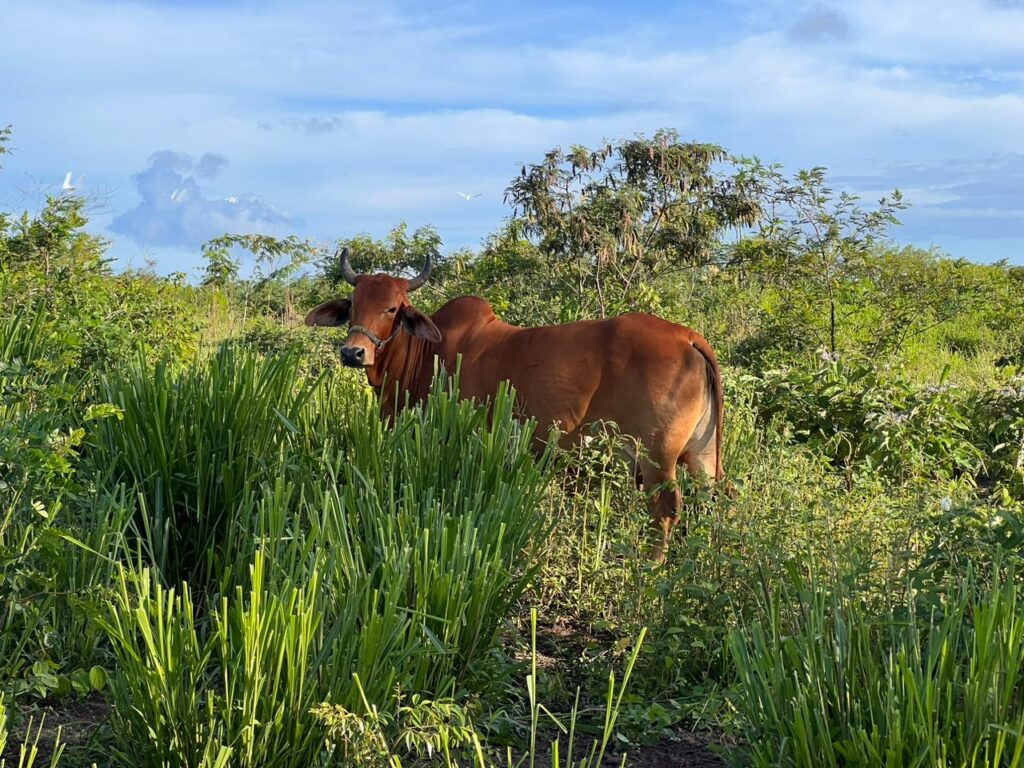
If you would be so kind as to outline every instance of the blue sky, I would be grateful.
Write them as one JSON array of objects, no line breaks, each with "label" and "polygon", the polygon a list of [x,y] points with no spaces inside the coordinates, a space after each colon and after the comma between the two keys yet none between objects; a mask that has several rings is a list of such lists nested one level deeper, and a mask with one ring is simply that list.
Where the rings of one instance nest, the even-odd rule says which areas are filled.
[{"label": "blue sky", "polygon": [[[683,135],[796,168],[826,165],[837,186],[872,198],[898,185],[912,204],[894,238],[979,260],[1007,259],[1024,264],[1024,0],[848,0],[833,4],[792,0],[697,2],[438,2],[214,1],[0,0],[1,125],[14,125],[13,150],[0,173],[0,206],[35,209],[70,171],[94,207],[94,229],[110,238],[119,263],[139,265],[151,257],[162,271],[198,269],[200,241],[225,231],[289,232],[327,242],[362,231],[380,235],[400,220],[437,226],[447,247],[475,246],[509,214],[502,191],[521,166],[555,146],[622,138],[670,126]],[[456,193],[481,193],[468,203]]]}]

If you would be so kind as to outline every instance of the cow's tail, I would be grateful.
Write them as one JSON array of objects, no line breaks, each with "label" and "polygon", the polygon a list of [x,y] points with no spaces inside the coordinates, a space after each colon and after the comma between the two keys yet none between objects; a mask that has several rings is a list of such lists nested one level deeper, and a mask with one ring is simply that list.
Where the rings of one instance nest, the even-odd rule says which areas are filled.
[{"label": "cow's tail", "polygon": [[692,345],[707,361],[709,371],[708,376],[715,403],[716,463],[715,480],[720,481],[725,477],[722,462],[724,408],[724,397],[722,379],[716,356],[710,345],[702,336],[695,334],[691,341]]}]

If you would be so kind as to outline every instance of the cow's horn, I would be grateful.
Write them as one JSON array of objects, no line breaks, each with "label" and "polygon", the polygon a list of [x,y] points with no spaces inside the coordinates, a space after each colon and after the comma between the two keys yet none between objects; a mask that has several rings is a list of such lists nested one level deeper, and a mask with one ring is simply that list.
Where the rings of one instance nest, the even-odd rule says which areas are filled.
[{"label": "cow's horn", "polygon": [[432,270],[433,266],[432,256],[428,252],[424,266],[420,273],[414,278],[408,281],[407,291],[410,292],[416,290],[424,284],[428,278]]},{"label": "cow's horn", "polygon": [[355,285],[359,276],[352,268],[349,261],[349,250],[347,247],[342,249],[340,256],[341,273],[344,279],[351,285]]}]

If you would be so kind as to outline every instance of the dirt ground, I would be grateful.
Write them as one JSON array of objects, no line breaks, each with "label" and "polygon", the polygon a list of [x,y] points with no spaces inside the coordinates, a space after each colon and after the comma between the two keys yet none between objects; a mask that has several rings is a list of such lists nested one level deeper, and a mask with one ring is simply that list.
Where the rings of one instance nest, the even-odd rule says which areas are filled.
[{"label": "dirt ground", "polygon": [[54,705],[44,705],[22,710],[20,720],[9,735],[7,745],[0,759],[5,760],[7,765],[18,766],[19,754],[28,732],[28,745],[37,744],[38,751],[35,762],[37,766],[47,765],[54,748],[56,735],[60,730],[60,741],[64,746],[64,755],[85,749],[99,726],[107,717],[109,707],[100,694],[93,694],[81,700],[71,696],[61,700]]},{"label": "dirt ground", "polygon": [[[711,750],[713,734],[677,731],[657,744],[627,751],[627,768],[729,768],[729,764],[721,757]],[[622,764],[622,754],[613,754],[605,753],[601,768],[619,768]],[[553,765],[551,753],[540,751],[534,763],[539,768]],[[574,763],[582,755],[573,756]]]},{"label": "dirt ground", "polygon": [[719,756],[709,750],[709,743],[705,735],[686,732],[677,732],[672,739],[667,739],[655,745],[643,748],[639,753],[629,755],[628,766],[636,768],[728,768],[728,764]]},{"label": "dirt ground", "polygon": [[[71,697],[62,701],[56,706],[44,706],[24,711],[21,721],[11,734],[6,748],[0,757],[9,765],[18,765],[19,752],[31,719],[31,742],[39,733],[36,765],[47,765],[54,748],[55,737],[59,728],[61,743],[65,745],[65,761],[72,753],[87,750],[94,734],[107,716],[109,709],[101,696],[94,694],[79,701]],[[709,735],[680,731],[659,743],[628,754],[627,765],[631,768],[728,768],[728,763],[709,749]],[[604,765],[610,768],[621,765],[621,755],[606,755]],[[546,755],[539,755],[537,765],[551,765]]]}]

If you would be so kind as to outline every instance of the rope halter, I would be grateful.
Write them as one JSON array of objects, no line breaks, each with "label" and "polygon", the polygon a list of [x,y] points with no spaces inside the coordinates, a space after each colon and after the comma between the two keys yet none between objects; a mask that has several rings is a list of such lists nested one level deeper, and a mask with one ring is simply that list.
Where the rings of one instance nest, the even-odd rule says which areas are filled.
[{"label": "rope halter", "polygon": [[401,326],[401,322],[396,322],[390,335],[383,340],[367,328],[361,325],[353,324],[349,326],[350,335],[354,333],[360,333],[368,338],[375,346],[376,351],[380,352],[382,348],[396,336]]}]

